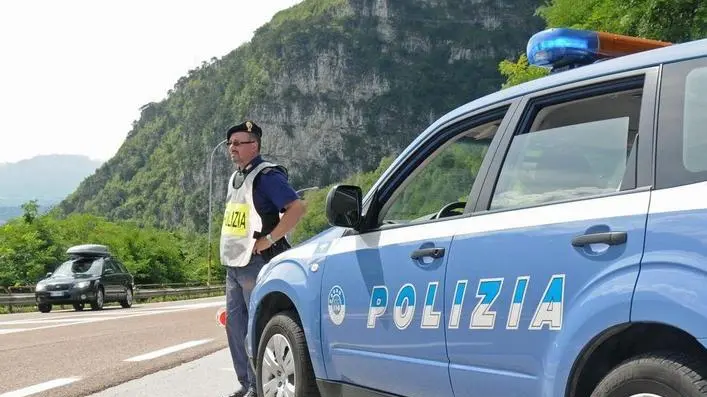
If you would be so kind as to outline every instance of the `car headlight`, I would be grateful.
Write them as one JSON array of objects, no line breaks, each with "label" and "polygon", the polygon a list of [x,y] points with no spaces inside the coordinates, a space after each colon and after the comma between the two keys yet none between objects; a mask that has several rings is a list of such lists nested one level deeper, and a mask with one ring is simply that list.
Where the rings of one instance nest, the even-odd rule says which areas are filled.
[{"label": "car headlight", "polygon": [[36,286],[35,291],[39,292],[40,291],[44,291],[46,288],[46,284],[44,283],[38,283]]},{"label": "car headlight", "polygon": [[74,284],[74,287],[78,289],[82,289],[85,288],[89,286],[91,282],[89,281],[81,281]]}]

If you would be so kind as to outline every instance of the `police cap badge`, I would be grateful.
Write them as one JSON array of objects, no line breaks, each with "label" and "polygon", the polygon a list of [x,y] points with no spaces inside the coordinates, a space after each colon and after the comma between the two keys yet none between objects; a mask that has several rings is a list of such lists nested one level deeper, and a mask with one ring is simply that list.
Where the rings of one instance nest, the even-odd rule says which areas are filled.
[{"label": "police cap badge", "polygon": [[230,127],[227,132],[227,139],[229,139],[232,134],[236,132],[249,132],[255,134],[258,138],[262,137],[262,129],[256,124],[249,120],[241,124]]}]

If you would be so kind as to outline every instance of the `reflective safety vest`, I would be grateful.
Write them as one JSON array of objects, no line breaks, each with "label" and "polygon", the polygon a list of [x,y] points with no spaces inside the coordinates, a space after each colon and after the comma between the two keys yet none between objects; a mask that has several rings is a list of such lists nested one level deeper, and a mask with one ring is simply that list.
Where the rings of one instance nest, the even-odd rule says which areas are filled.
[{"label": "reflective safety vest", "polygon": [[244,174],[239,171],[234,172],[229,181],[225,212],[221,231],[220,252],[221,262],[224,266],[239,267],[245,266],[249,263],[256,239],[255,235],[260,235],[263,227],[263,221],[255,208],[253,201],[253,188],[255,177],[265,168],[278,166],[272,163],[264,161],[245,173],[242,185],[234,187],[234,182],[237,177],[241,178]]}]

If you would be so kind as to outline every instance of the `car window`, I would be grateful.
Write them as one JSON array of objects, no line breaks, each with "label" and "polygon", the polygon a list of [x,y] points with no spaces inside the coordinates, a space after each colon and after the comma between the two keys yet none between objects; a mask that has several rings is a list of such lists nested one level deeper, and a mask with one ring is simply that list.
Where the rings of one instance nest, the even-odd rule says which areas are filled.
[{"label": "car window", "polygon": [[672,187],[707,180],[707,158],[704,154],[707,150],[707,103],[707,57],[688,61],[665,65],[662,80],[659,108],[658,131],[657,146],[658,144],[657,159],[656,184],[658,188]]},{"label": "car window", "polygon": [[490,210],[496,210],[531,206],[606,194],[621,190],[627,169],[627,160],[636,146],[640,112],[642,88],[604,94],[534,108],[532,122],[525,132],[512,137],[491,201]]},{"label": "car window", "polygon": [[388,201],[381,216],[382,224],[397,224],[435,219],[442,208],[449,204],[456,203],[455,207],[450,209],[446,216],[458,215],[462,213],[482,162],[497,131],[502,119],[497,119],[474,127],[452,138],[433,153],[399,186]]},{"label": "car window", "polygon": [[707,67],[701,67],[690,71],[686,77],[684,98],[685,102],[683,110],[683,134],[684,138],[683,151],[683,161],[688,171],[694,172],[707,171],[707,156],[704,155],[707,148],[707,131],[704,129],[707,124],[707,94]]},{"label": "car window", "polygon": [[76,274],[97,275],[101,274],[103,266],[103,261],[101,258],[83,257],[73,258],[63,263],[55,270],[53,274],[71,276]]},{"label": "car window", "polygon": [[105,261],[104,269],[105,267],[104,273],[108,270],[110,269],[114,274],[117,273],[121,273],[121,272],[114,262],[113,260],[109,259]]},{"label": "car window", "polygon": [[121,273],[128,273],[127,269],[126,268],[122,262],[116,261],[114,260],[115,265],[116,265]]}]

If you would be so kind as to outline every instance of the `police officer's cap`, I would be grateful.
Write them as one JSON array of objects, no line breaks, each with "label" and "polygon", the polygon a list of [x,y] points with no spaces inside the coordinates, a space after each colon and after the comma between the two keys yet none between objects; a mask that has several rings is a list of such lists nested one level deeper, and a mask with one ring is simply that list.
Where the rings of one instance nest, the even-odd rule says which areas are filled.
[{"label": "police officer's cap", "polygon": [[230,139],[231,134],[238,132],[247,132],[255,134],[258,138],[262,138],[262,129],[253,122],[249,120],[241,124],[233,126],[227,130],[227,139]]}]

